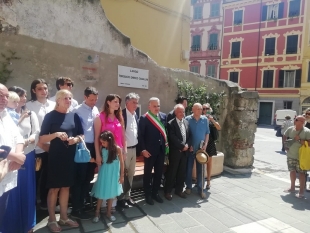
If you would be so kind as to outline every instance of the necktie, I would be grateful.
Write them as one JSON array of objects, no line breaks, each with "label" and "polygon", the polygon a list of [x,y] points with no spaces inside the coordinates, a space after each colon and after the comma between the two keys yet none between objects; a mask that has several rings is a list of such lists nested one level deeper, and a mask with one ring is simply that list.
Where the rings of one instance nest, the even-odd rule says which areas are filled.
[{"label": "necktie", "polygon": [[179,121],[179,125],[181,133],[183,140],[184,144],[186,141],[186,137],[185,128],[182,121]]}]

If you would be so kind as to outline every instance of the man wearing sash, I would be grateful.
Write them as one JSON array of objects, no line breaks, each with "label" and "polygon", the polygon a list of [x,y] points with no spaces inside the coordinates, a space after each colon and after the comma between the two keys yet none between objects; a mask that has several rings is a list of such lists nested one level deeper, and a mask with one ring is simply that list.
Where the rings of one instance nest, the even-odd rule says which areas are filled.
[{"label": "man wearing sash", "polygon": [[[163,203],[163,199],[159,196],[158,192],[161,182],[165,157],[165,155],[169,153],[168,143],[166,129],[166,114],[160,112],[160,101],[157,97],[152,97],[149,101],[149,110],[147,113],[140,117],[139,125],[138,136],[139,147],[144,158],[144,172],[143,183],[146,201],[150,205],[154,205],[153,199],[159,203]],[[152,169],[154,168],[153,185],[152,182]]]}]

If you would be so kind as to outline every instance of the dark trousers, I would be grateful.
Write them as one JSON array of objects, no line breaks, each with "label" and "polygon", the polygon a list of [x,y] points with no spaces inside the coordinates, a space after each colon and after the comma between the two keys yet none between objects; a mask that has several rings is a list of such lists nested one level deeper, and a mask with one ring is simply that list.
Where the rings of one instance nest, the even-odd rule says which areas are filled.
[{"label": "dark trousers", "polygon": [[2,223],[7,207],[8,199],[10,191],[10,190],[2,194],[2,196],[0,198],[0,232],[2,228]]},{"label": "dark trousers", "polygon": [[47,197],[49,189],[47,188],[46,187],[47,182],[48,164],[48,158],[49,154],[47,152],[43,152],[45,153],[36,154],[36,158],[41,158],[42,162],[41,169],[38,171],[36,171],[36,190],[39,190],[39,194],[41,202],[41,204],[47,204]]},{"label": "dark trousers", "polygon": [[[71,187],[72,201],[72,207],[74,211],[77,211],[82,209],[84,205],[84,199],[87,195],[89,191],[90,183],[93,179],[96,165],[95,163],[76,163],[75,166],[75,182],[73,186]],[[92,157],[94,158],[95,154],[95,150],[94,145],[93,143],[86,143],[87,148],[89,149]]]},{"label": "dark trousers", "polygon": [[186,174],[187,156],[187,152],[183,152],[175,151],[174,153],[172,150],[169,156],[169,164],[167,168],[165,188],[164,189],[165,193],[171,193],[174,185],[175,183],[175,193],[179,193],[183,191],[185,179],[186,179]]},{"label": "dark trousers", "polygon": [[[145,195],[146,196],[154,195],[158,194],[158,191],[160,187],[163,172],[164,160],[165,156],[163,152],[157,155],[152,154],[149,158],[144,158],[144,169],[143,184]],[[154,167],[154,174],[152,177],[152,170]]]}]

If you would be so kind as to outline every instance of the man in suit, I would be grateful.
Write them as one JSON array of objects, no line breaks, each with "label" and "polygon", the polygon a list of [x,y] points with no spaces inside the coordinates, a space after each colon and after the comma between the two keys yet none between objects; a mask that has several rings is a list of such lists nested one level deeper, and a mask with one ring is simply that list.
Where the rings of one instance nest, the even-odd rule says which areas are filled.
[{"label": "man in suit", "polygon": [[[185,110],[187,106],[187,98],[183,96],[180,96],[175,100],[176,104],[182,104],[184,107]],[[167,114],[167,122],[168,122],[174,118],[176,117],[175,112],[173,109],[172,111]]]},{"label": "man in suit", "polygon": [[[160,112],[160,101],[157,97],[152,97],[149,101],[149,110],[147,113],[140,117],[138,135],[139,147],[144,157],[144,170],[143,183],[146,201],[150,205],[154,205],[153,199],[159,203],[163,203],[163,199],[159,196],[158,192],[161,182],[163,170],[165,156],[169,149],[167,140],[166,125],[166,114]],[[152,170],[154,167],[153,184],[152,181]]]},{"label": "man in suit", "polygon": [[175,180],[175,194],[185,199],[187,194],[183,193],[184,184],[186,177],[187,154],[189,149],[189,140],[190,136],[189,131],[189,126],[187,120],[184,119],[185,113],[185,107],[181,104],[177,104],[174,108],[174,112],[176,117],[168,122],[167,126],[168,130],[169,150],[169,163],[166,174],[166,181],[164,190],[165,192],[165,199],[169,200],[173,199],[171,194]]},{"label": "man in suit", "polygon": [[118,201],[118,205],[122,208],[128,208],[128,205],[134,206],[135,204],[134,200],[132,200],[130,196],[133,178],[135,173],[136,161],[136,153],[138,142],[138,117],[136,113],[136,110],[138,106],[139,95],[135,93],[129,93],[125,98],[126,108],[122,110],[122,114],[124,119],[125,129],[125,134],[127,147],[125,151],[125,168],[127,171],[130,187],[123,187],[124,193]]}]

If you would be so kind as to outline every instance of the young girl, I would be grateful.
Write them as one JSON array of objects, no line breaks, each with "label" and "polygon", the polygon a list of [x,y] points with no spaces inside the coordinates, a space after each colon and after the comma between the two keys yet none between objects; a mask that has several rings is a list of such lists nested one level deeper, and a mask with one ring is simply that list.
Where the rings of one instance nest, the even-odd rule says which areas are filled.
[{"label": "young girl", "polygon": [[97,205],[94,219],[93,220],[94,224],[98,222],[100,218],[100,209],[103,199],[107,199],[107,218],[113,223],[116,219],[111,213],[112,203],[114,198],[118,196],[123,192],[121,183],[122,184],[124,180],[124,163],[121,148],[117,146],[115,142],[114,135],[110,131],[106,130],[101,133],[100,138],[101,147],[102,163],[103,163],[100,169],[97,180],[93,187],[91,194],[97,198]]}]

